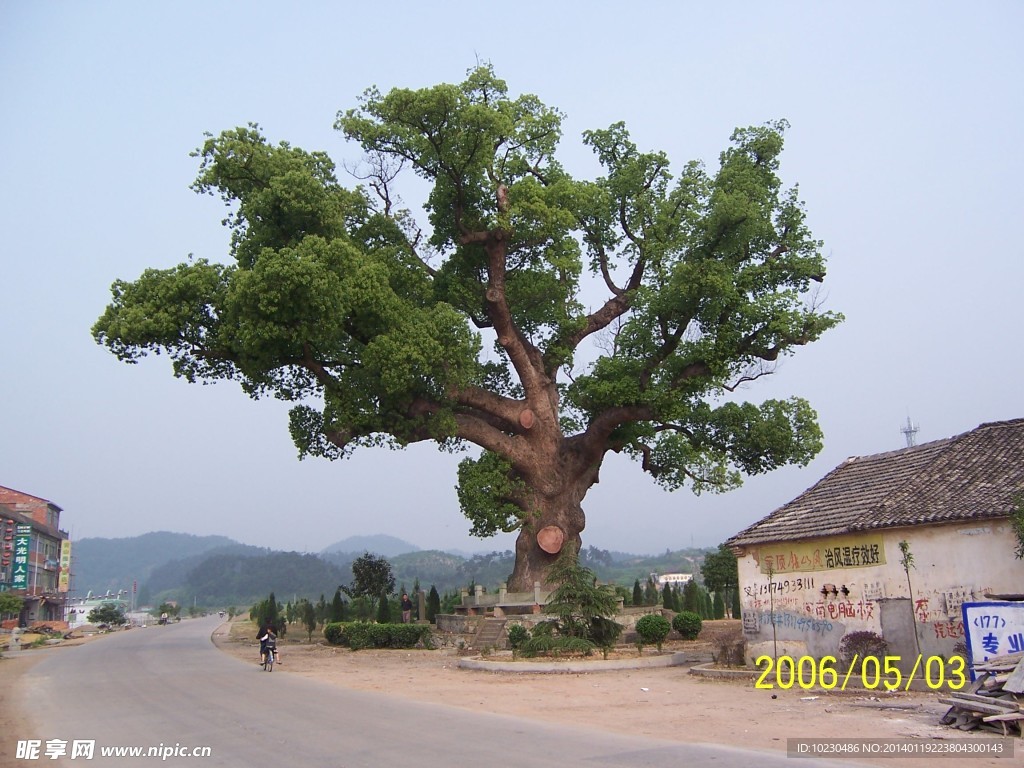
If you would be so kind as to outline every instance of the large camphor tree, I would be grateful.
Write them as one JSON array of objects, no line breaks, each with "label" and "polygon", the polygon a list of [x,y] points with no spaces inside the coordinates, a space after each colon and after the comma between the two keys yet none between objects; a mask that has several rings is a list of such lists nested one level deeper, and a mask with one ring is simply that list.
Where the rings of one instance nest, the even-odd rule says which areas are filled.
[{"label": "large camphor tree", "polygon": [[[252,397],[268,394],[293,402],[289,429],[301,456],[341,457],[360,447],[435,441],[444,449],[480,448],[458,466],[458,499],[475,536],[519,530],[510,591],[531,590],[566,545],[578,550],[585,521],[582,503],[609,450],[629,455],[663,487],[722,491],[739,485],[741,476],[812,459],[822,446],[815,413],[802,398],[741,403],[736,388],[771,372],[775,360],[816,339],[842,317],[819,308],[815,289],[826,273],[820,243],[812,238],[795,188],[784,189],[777,174],[785,123],[736,130],[714,174],[692,161],[673,176],[664,153],[639,151],[622,123],[582,135],[604,169],[597,180],[575,180],[555,158],[563,115],[530,94],[514,98],[488,65],[472,69],[463,83],[416,90],[366,91],[357,108],[339,114],[335,127],[366,151],[356,189],[342,187],[327,155],[269,142],[255,124],[208,137],[201,149],[196,191],[220,195],[230,208],[232,264],[198,260],[112,284],[112,302],[93,328],[94,338],[127,363],[158,351],[170,355],[175,374],[190,381],[233,379]],[[400,205],[396,184],[410,170],[430,184],[422,223]]]}]

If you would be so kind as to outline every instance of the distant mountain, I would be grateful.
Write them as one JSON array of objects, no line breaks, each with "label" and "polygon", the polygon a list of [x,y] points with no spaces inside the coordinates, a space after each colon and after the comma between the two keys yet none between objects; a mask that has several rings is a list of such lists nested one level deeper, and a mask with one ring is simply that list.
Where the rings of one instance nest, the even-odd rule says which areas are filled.
[{"label": "distant mountain", "polygon": [[380,534],[367,536],[352,536],[332,544],[321,551],[321,555],[333,555],[338,553],[360,555],[368,552],[386,557],[421,551],[419,547],[397,538],[387,535]]},{"label": "distant mountain", "polygon": [[217,547],[193,556],[172,560],[155,568],[145,582],[140,585],[138,599],[139,603],[159,603],[166,599],[178,599],[179,595],[170,593],[178,591],[187,583],[192,572],[208,560],[244,557],[264,557],[272,553],[269,549],[235,543],[221,547]]},{"label": "distant mountain", "polygon": [[85,597],[91,590],[94,594],[131,590],[135,581],[141,588],[156,568],[170,561],[199,555],[219,547],[239,546],[238,542],[223,536],[204,536],[167,532],[153,532],[134,537],[120,538],[86,538],[72,542],[72,578],[71,587],[75,598]]},{"label": "distant mountain", "polygon": [[[352,562],[367,551],[387,559],[392,566],[397,588],[411,589],[418,583],[423,590],[434,586],[443,594],[476,584],[492,590],[510,577],[515,559],[513,551],[482,553],[469,556],[441,550],[425,550],[388,535],[353,536],[331,545],[318,555],[283,552],[244,545],[226,537],[159,532],[123,539],[84,539],[73,543],[73,598],[131,589],[133,581],[138,581],[137,605],[152,605],[170,599],[188,605],[245,607],[274,593],[282,603],[304,597],[316,601],[322,594],[329,601],[338,587],[352,583]],[[630,588],[635,580],[644,583],[650,573],[697,572],[705,550],[690,549],[645,556],[587,547],[580,552],[581,562],[593,571],[600,581]]]},{"label": "distant mountain", "polygon": [[193,601],[203,606],[230,605],[246,607],[266,598],[273,592],[277,601],[282,604],[304,598],[316,603],[322,594],[329,601],[338,587],[351,579],[351,574],[315,555],[273,551],[260,555],[231,554],[208,556],[189,572],[184,583],[179,589],[179,603]]}]

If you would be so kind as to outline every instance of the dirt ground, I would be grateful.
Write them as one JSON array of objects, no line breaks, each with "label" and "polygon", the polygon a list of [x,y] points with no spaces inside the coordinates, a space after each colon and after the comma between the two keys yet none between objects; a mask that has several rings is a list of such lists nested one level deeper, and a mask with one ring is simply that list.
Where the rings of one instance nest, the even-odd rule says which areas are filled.
[{"label": "dirt ground", "polygon": [[[940,725],[938,720],[948,707],[939,703],[940,693],[825,692],[818,690],[756,690],[753,679],[721,681],[691,675],[688,666],[632,670],[550,674],[478,671],[458,668],[459,652],[454,649],[427,650],[351,651],[326,645],[315,634],[310,644],[304,633],[292,632],[281,643],[281,663],[273,673],[303,675],[344,687],[468,709],[503,714],[688,743],[715,743],[747,748],[785,752],[788,738],[819,738],[925,740],[932,742],[984,738],[995,734],[965,733]],[[12,694],[16,682],[43,654],[64,651],[56,649],[24,650],[19,655],[0,659],[0,764],[14,753],[17,738],[25,738],[28,726],[19,716]],[[258,673],[258,646],[250,624],[238,622],[221,627],[213,637],[220,650],[252,663],[254,674]],[[669,642],[665,650],[684,650],[695,658],[708,649],[692,644]],[[894,763],[902,768],[925,768],[927,757],[900,757]],[[973,766],[1006,766],[1014,761],[972,758],[959,762]],[[895,758],[860,758],[860,762],[892,767]],[[1018,761],[1024,752],[1024,741],[1013,741]]]},{"label": "dirt ground", "polygon": [[[788,738],[819,738],[925,740],[934,741],[984,738],[995,734],[964,733],[938,724],[948,706],[939,703],[939,693],[824,692],[820,690],[756,690],[753,678],[723,681],[691,675],[689,666],[582,673],[529,673],[480,671],[458,668],[459,652],[454,649],[426,650],[351,651],[326,645],[314,635],[311,645],[303,633],[292,632],[281,642],[281,664],[273,673],[302,675],[346,687],[473,710],[489,712],[689,743],[709,743],[785,752]],[[257,671],[258,645],[247,623],[234,623],[229,634],[224,627],[214,638],[223,651],[252,662]],[[664,650],[685,651],[688,657],[710,655],[710,645],[668,642]],[[902,768],[925,768],[927,757],[905,757],[894,762]],[[1006,766],[1007,760],[969,758],[970,766]],[[860,760],[892,768],[893,757]],[[1024,743],[1018,738],[1014,744],[1017,757],[1024,754]],[[635,655],[636,650],[626,649],[622,655]]]}]

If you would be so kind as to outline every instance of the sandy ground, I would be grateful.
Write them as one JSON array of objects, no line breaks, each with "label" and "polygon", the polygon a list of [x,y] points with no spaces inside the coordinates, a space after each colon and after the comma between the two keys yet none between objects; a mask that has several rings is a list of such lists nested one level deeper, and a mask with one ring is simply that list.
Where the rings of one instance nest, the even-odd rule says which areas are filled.
[{"label": "sandy ground", "polygon": [[[788,738],[818,738],[924,740],[934,743],[992,737],[967,733],[939,725],[938,720],[947,708],[934,693],[825,692],[804,690],[756,690],[753,679],[722,681],[693,676],[687,666],[636,670],[546,674],[478,671],[459,668],[457,650],[350,651],[325,645],[316,635],[309,644],[304,633],[292,633],[282,641],[282,662],[273,673],[303,675],[345,687],[479,711],[490,712],[690,743],[714,743],[785,752]],[[15,754],[16,739],[25,738],[30,726],[18,714],[15,698],[20,677],[45,653],[66,652],[64,648],[25,650],[16,656],[0,659],[0,764]],[[247,623],[237,623],[217,630],[214,640],[222,651],[252,662],[253,674],[263,674],[258,665],[258,646]],[[905,768],[924,768],[930,757],[868,758],[860,762]],[[970,757],[960,765],[1004,767],[1014,761]],[[668,643],[665,649],[693,651],[700,646]],[[1024,741],[1013,741],[1018,761],[1024,753]]]}]

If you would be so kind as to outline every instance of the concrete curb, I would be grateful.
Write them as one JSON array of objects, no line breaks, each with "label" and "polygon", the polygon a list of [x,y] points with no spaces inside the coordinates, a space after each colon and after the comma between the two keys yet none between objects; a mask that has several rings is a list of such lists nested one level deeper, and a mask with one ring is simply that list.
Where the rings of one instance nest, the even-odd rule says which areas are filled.
[{"label": "concrete curb", "polygon": [[713,662],[692,666],[688,674],[697,676],[720,679],[741,680],[754,679],[761,674],[761,671],[742,668],[730,669],[716,668]]},{"label": "concrete curb", "polygon": [[535,673],[573,673],[655,668],[678,666],[687,663],[687,654],[680,652],[658,656],[632,659],[619,659],[611,660],[597,659],[586,661],[543,662],[486,660],[482,657],[461,658],[458,662],[458,668],[481,671]]}]

